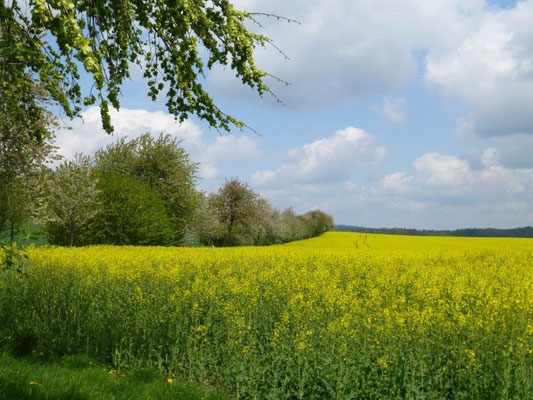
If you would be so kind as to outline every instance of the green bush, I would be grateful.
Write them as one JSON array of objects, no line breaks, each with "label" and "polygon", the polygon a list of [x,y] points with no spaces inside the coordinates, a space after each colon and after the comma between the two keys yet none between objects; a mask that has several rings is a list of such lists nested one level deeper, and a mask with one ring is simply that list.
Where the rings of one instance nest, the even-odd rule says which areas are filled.
[{"label": "green bush", "polygon": [[89,225],[87,237],[89,243],[98,244],[139,245],[168,245],[172,243],[174,238],[174,232],[164,203],[155,190],[145,183],[128,176],[121,176],[112,174],[99,181],[98,185],[99,193],[100,211]]}]

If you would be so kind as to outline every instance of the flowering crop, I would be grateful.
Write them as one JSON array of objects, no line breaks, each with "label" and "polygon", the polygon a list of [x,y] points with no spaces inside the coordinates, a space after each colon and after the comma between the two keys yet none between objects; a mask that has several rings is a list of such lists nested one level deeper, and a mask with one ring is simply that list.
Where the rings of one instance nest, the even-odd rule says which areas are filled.
[{"label": "flowering crop", "polygon": [[419,238],[349,233],[329,233],[320,238],[265,248],[198,249],[135,247],[43,248],[29,251],[33,266],[25,276],[9,273],[0,276],[0,331],[14,338],[31,338],[37,347],[58,352],[85,352],[112,361],[117,369],[133,366],[156,366],[169,376],[217,385],[243,398],[338,398],[533,398],[533,241],[526,239]]}]

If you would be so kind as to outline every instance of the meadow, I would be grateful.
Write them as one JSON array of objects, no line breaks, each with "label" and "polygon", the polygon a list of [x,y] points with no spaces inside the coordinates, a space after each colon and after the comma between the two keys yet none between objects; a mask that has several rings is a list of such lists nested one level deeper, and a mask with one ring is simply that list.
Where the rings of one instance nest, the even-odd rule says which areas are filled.
[{"label": "meadow", "polygon": [[82,248],[41,248],[29,250],[33,265],[23,275],[9,272],[0,275],[0,341],[21,353],[85,354],[112,365],[118,371],[148,367],[158,369],[165,376],[216,387],[238,398],[285,399],[480,398],[533,398],[533,239],[497,239],[399,236],[330,232],[319,237],[278,246],[229,248],[175,248],[98,246]]}]

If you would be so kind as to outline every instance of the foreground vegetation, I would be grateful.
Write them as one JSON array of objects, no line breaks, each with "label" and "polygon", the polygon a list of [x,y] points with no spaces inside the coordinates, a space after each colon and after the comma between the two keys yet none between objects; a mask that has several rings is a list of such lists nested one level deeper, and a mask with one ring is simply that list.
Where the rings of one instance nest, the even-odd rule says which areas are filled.
[{"label": "foreground vegetation", "polygon": [[112,364],[117,371],[149,367],[183,380],[206,383],[243,398],[532,398],[533,390],[533,245],[526,239],[478,239],[401,237],[332,232],[315,239],[267,248],[212,248],[190,249],[138,247],[43,248],[29,251],[33,264],[26,275],[7,273],[0,278],[0,324],[5,330],[2,338],[32,352],[83,353]]},{"label": "foreground vegetation", "polygon": [[5,400],[43,399],[66,400],[122,400],[183,399],[222,400],[228,397],[192,385],[179,382],[171,378],[165,378],[154,369],[136,369],[123,374],[86,356],[75,355],[56,358],[51,358],[43,353],[24,357],[15,357],[5,350],[0,356],[0,399]]}]

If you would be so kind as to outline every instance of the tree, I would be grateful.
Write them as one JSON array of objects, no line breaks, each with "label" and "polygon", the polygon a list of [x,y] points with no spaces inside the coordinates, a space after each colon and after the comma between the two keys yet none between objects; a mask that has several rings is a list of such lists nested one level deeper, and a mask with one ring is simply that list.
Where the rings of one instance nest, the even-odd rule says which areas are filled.
[{"label": "tree", "polygon": [[168,135],[162,134],[156,139],[147,133],[129,141],[122,139],[96,152],[95,157],[95,166],[98,176],[102,178],[111,174],[122,176],[128,176],[145,183],[155,190],[164,203],[174,230],[175,244],[179,243],[183,238],[187,228],[191,223],[199,198],[195,185],[196,164],[190,161],[188,154],[179,146],[180,142]]},{"label": "tree", "polygon": [[[3,194],[0,206],[0,219],[3,223],[4,228],[8,232],[9,242],[14,242],[16,234],[19,232],[24,224],[31,219],[32,214],[31,189],[29,183],[20,177],[19,178],[11,182],[7,191]],[[3,231],[0,228],[0,233]]]},{"label": "tree", "polygon": [[[54,137],[53,129],[57,124],[52,115],[36,104],[45,103],[46,99],[44,92],[41,88],[29,82],[23,88],[9,89],[9,82],[5,82],[6,72],[2,66],[0,70],[0,183],[2,194],[0,198],[0,233],[7,229],[11,242],[21,226],[33,216],[33,209],[35,189],[35,180],[42,169],[46,167],[48,163],[59,158],[53,145]],[[14,93],[19,89],[20,93]]]},{"label": "tree", "polygon": [[51,176],[48,180],[47,192],[41,213],[41,220],[48,235],[54,244],[74,246],[84,244],[86,239],[84,235],[89,223],[99,210],[97,182],[92,173],[91,159],[87,156],[76,155],[74,160],[62,162],[55,171],[51,172]]},{"label": "tree", "polygon": [[320,210],[313,210],[306,213],[302,216],[307,228],[307,232],[309,237],[313,237],[318,236],[327,231],[331,230],[334,226],[334,222],[332,217],[328,214]]},{"label": "tree", "polygon": [[282,237],[284,233],[284,228],[279,210],[272,206],[266,198],[262,197],[258,197],[256,204],[257,208],[257,221],[253,226],[255,240],[255,244],[262,245],[270,245],[283,242]]},{"label": "tree", "polygon": [[[99,102],[104,129],[109,133],[113,131],[109,114],[109,103],[118,110],[122,82],[130,77],[130,64],[136,64],[141,67],[148,86],[148,94],[153,100],[162,92],[166,92],[168,111],[181,121],[194,114],[208,122],[211,126],[228,130],[231,124],[242,127],[243,123],[221,111],[204,88],[201,80],[207,70],[218,64],[228,66],[244,84],[261,94],[270,91],[263,81],[266,73],[256,67],[253,57],[254,47],[271,44],[270,39],[263,35],[252,33],[246,26],[248,21],[253,21],[256,14],[236,10],[228,0],[167,0],[155,1],[135,0],[125,1],[103,0],[31,0],[22,8],[17,0],[0,2],[0,54],[2,58],[2,68],[10,73],[13,79],[2,84],[10,83],[19,96],[23,86],[29,81],[40,84],[70,118],[79,115],[82,106]],[[82,90],[81,83],[85,78],[80,71],[82,67],[92,84],[90,91]]]},{"label": "tree", "polygon": [[[320,235],[333,227],[333,218],[328,214],[319,210],[314,210],[300,216],[296,215],[290,207],[282,213],[270,204],[267,199],[257,194],[246,184],[235,178],[226,181],[217,193],[210,194],[207,199],[207,208],[216,218],[218,222],[215,236],[212,240],[216,245],[231,246],[258,245],[268,245],[306,238]],[[209,229],[210,233],[216,229]]]},{"label": "tree", "polygon": [[189,235],[200,244],[210,246],[215,244],[217,240],[217,236],[221,229],[220,223],[217,217],[217,213],[212,204],[211,205],[204,193],[198,192],[198,198],[197,205],[194,210],[191,223],[188,230]]},{"label": "tree", "polygon": [[88,229],[87,242],[97,244],[132,245],[168,245],[173,242],[174,232],[164,203],[155,190],[147,184],[129,176],[122,176],[115,174],[111,174],[98,181],[100,211],[93,217]]},{"label": "tree", "polygon": [[286,242],[295,240],[299,240],[305,238],[308,234],[306,225],[304,221],[296,214],[292,208],[287,208],[289,209],[284,210],[281,216],[283,224],[287,227],[285,232],[285,236],[282,237],[283,241]]},{"label": "tree", "polygon": [[246,184],[235,178],[226,181],[217,193],[210,195],[208,200],[210,205],[216,212],[219,224],[219,227],[217,244],[226,246],[247,245],[253,245],[255,237],[254,231],[256,231],[259,220],[258,195]]}]

